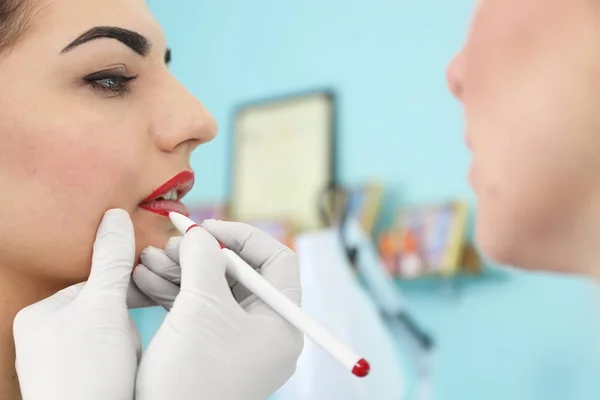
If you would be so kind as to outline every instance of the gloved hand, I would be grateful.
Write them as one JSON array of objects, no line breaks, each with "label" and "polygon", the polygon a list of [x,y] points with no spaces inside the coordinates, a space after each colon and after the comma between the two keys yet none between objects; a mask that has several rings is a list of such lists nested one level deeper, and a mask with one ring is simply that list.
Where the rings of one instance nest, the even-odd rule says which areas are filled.
[{"label": "gloved hand", "polygon": [[[130,281],[127,293],[127,304],[129,309],[145,308],[150,307],[161,306],[167,310],[171,309],[175,298],[179,292],[179,287],[181,272],[178,261],[176,262],[169,258],[164,250],[152,247],[148,247],[142,251],[141,258],[143,263],[147,263],[155,268],[156,272],[147,268],[142,264],[135,268],[135,274],[138,284],[132,279]],[[171,254],[177,254],[177,261],[180,237],[174,237],[167,245],[167,250]],[[145,291],[140,290],[141,286]]]},{"label": "gloved hand", "polygon": [[16,316],[13,327],[16,350],[16,368],[24,400],[129,400],[134,399],[134,387],[141,346],[139,335],[129,316],[126,304],[126,295],[134,260],[135,245],[133,225],[127,211],[116,209],[106,213],[99,227],[93,249],[93,258],[89,280],[84,284],[72,286],[22,310]]},{"label": "gloved hand", "polygon": [[180,290],[181,274],[181,268],[179,264],[179,248],[181,237],[172,237],[167,244],[165,250],[153,247],[147,247],[140,253],[141,263],[134,269],[132,277],[133,279],[128,294],[128,305],[132,308],[137,308],[140,304],[143,308],[150,303],[161,306],[168,311],[172,308],[174,302]]},{"label": "gloved hand", "polygon": [[126,302],[129,309],[136,309],[141,308],[154,307],[158,304],[150,298],[139,289],[132,279],[130,279],[127,295]]},{"label": "gloved hand", "polygon": [[[132,279],[130,279],[127,295],[126,302],[129,309],[135,309],[153,307],[159,305],[139,289]],[[155,276],[151,279],[155,279],[162,283],[166,281],[158,276]],[[149,290],[159,292],[154,286]]]},{"label": "gloved hand", "polygon": [[[128,292],[128,302],[129,308],[139,308],[159,305],[168,311],[172,308],[175,299],[180,292],[181,272],[179,261],[179,249],[181,241],[181,236],[170,238],[164,250],[154,247],[147,247],[141,253],[141,264],[134,269],[132,282]],[[234,279],[226,275],[228,283],[239,303],[252,294]]]},{"label": "gloved hand", "polygon": [[192,399],[213,400],[266,400],[293,375],[303,344],[303,335],[265,304],[238,285],[232,291],[225,276],[227,260],[215,238],[242,257],[249,264],[259,269],[266,279],[295,303],[300,305],[301,293],[297,257],[291,250],[266,234],[245,224],[205,220],[203,227],[190,230],[181,240],[179,255],[181,266],[181,290],[165,320],[144,354],[138,373],[136,391],[136,400]]}]

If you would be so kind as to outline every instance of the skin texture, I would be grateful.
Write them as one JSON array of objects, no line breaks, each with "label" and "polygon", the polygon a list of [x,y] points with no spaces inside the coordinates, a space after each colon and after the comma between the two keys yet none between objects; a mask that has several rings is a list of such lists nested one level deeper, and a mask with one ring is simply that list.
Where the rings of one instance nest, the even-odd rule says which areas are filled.
[{"label": "skin texture", "polygon": [[466,139],[473,153],[470,179],[478,200],[476,235],[480,247],[487,256],[498,262],[525,268],[599,276],[600,262],[600,174],[600,110],[597,98],[600,91],[600,23],[598,11],[599,3],[594,0],[484,0],[479,3],[465,46],[448,67],[447,76],[450,89],[463,106],[466,122]]},{"label": "skin texture", "polygon": [[[72,284],[85,281],[89,275],[93,243],[99,223],[105,210],[121,207],[130,213],[135,227],[137,253],[147,246],[163,247],[168,239],[178,234],[168,219],[139,208],[140,202],[161,185],[182,171],[190,170],[189,156],[197,146],[213,139],[217,131],[216,123],[200,102],[184,89],[169,72],[165,61],[166,41],[162,31],[143,0],[34,0],[36,11],[31,21],[31,27],[10,50],[0,53],[0,153],[0,203],[3,207],[0,221],[0,399],[18,399],[18,385],[14,372],[14,349],[12,343],[12,321],[17,311]],[[81,34],[96,26],[115,26],[140,33],[153,43],[149,54],[143,57],[115,39],[97,39],[61,54],[63,49]],[[137,78],[128,85],[128,93],[118,93],[86,82],[81,78],[105,70]]]}]

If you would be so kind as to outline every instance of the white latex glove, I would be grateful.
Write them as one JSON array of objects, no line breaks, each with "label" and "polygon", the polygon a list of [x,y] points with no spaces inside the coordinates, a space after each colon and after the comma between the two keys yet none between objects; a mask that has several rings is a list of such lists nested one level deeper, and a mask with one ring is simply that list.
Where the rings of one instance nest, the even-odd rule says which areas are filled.
[{"label": "white latex glove", "polygon": [[[132,279],[129,282],[129,287],[127,290],[127,308],[131,309],[161,306],[165,307],[169,311],[173,305],[173,300],[176,300],[174,295],[169,304],[167,302],[168,308],[164,305],[153,300],[138,287]],[[173,288],[177,288],[177,293],[179,293],[179,286],[155,274],[150,271],[146,271],[147,273],[144,277],[143,281],[146,285],[147,290],[156,297],[159,298],[164,295],[163,287]]]},{"label": "white latex glove", "polygon": [[296,254],[270,236],[246,224],[215,221],[205,221],[202,228],[193,229],[183,237],[180,244],[181,278],[181,290],[173,306],[143,357],[138,374],[136,389],[136,400],[192,399],[197,400],[265,400],[287,381],[295,371],[297,360],[303,347],[303,335],[252,294],[239,304],[225,277],[227,260],[215,238],[242,257],[249,264],[259,269],[266,279],[299,306],[301,299],[300,281]]},{"label": "white latex glove", "polygon": [[[181,241],[180,236],[169,239],[164,250],[153,247],[147,247],[141,253],[141,264],[134,269],[133,276],[133,282],[128,293],[128,304],[136,305],[130,308],[146,307],[152,305],[158,305],[169,311],[172,307],[175,300],[180,291],[181,275],[181,269],[179,259],[179,249]],[[251,293],[234,279],[226,275],[228,283],[238,303],[246,299]]]},{"label": "white latex glove", "polygon": [[[130,279],[127,295],[127,305],[129,309],[133,309],[153,307],[159,305],[139,289],[135,283]],[[154,288],[151,288],[152,291],[158,291]],[[165,280],[161,279],[159,280],[161,283]],[[160,277],[155,277],[153,278],[157,279]]]},{"label": "white latex glove", "polygon": [[93,258],[89,280],[84,284],[72,286],[20,311],[14,321],[14,336],[16,348],[16,368],[24,400],[129,400],[134,399],[134,388],[141,345],[139,335],[129,316],[126,304],[126,296],[134,261],[135,245],[133,225],[127,211],[116,209],[106,213],[99,227],[93,249]]},{"label": "white latex glove", "polygon": [[168,311],[172,308],[174,302],[180,290],[181,274],[181,268],[179,264],[179,245],[182,237],[173,237],[167,244],[165,250],[160,249],[153,247],[147,247],[140,253],[141,263],[134,269],[132,277],[133,281],[132,285],[137,289],[128,291],[133,304],[143,303],[143,298],[137,293],[140,293],[150,301],[164,308]]}]

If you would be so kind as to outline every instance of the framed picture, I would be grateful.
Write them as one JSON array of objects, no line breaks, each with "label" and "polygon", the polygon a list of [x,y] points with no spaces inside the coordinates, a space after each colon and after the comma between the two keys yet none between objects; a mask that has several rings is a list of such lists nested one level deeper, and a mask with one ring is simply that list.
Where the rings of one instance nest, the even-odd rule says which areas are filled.
[{"label": "framed picture", "polygon": [[322,225],[319,214],[319,198],[325,188],[329,187],[334,182],[335,148],[335,95],[330,91],[316,91],[250,103],[241,106],[235,115],[232,162],[232,179],[230,213],[232,218],[247,221],[289,221],[294,231],[303,231],[317,229]]}]

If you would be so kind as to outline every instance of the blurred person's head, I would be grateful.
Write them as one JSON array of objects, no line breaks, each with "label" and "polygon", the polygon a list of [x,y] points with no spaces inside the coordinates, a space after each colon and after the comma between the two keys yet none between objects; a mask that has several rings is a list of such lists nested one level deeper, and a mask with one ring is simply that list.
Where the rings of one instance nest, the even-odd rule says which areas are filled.
[{"label": "blurred person's head", "polygon": [[183,171],[190,171],[189,155],[199,144],[211,140],[216,134],[215,122],[202,105],[183,88],[169,72],[167,65],[169,55],[164,35],[143,0],[3,0],[0,4],[0,181],[0,284],[11,282],[53,290],[86,280],[89,273],[93,243],[98,225],[105,211],[112,208],[123,208],[129,212],[134,222],[138,251],[149,245],[162,247],[170,237],[177,234],[168,218],[141,208],[139,204],[158,187]]},{"label": "blurred person's head", "polygon": [[448,68],[449,87],[463,105],[466,118],[466,139],[474,154],[470,178],[478,199],[476,237],[483,252],[495,261],[535,269],[544,269],[600,275],[600,127],[600,2],[587,0],[481,0],[465,45]]}]

